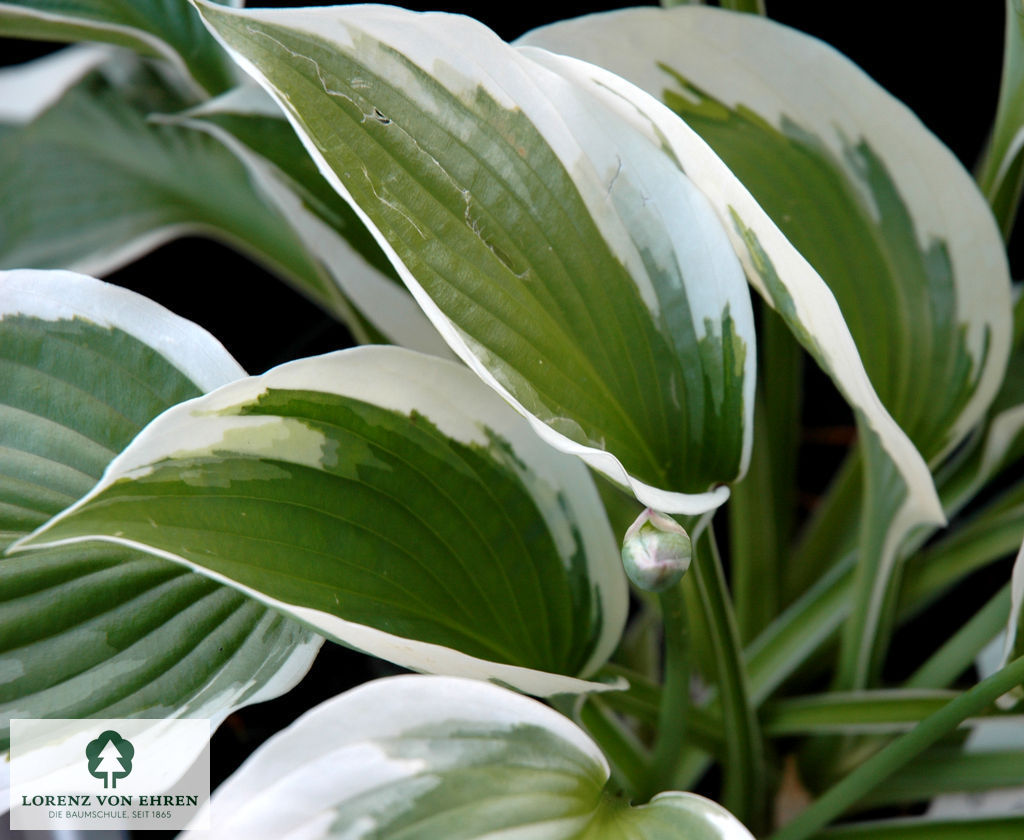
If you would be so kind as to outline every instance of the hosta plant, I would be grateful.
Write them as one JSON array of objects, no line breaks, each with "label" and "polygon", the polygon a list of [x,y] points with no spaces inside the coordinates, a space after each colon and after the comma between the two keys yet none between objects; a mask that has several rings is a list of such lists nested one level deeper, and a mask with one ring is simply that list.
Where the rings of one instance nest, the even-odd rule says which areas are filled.
[{"label": "hosta plant", "polygon": [[[1024,560],[1008,568],[1024,534],[1024,312],[1015,304],[1005,248],[1024,179],[1022,21],[1008,0],[1005,69],[991,140],[975,180],[912,113],[830,46],[755,13],[692,5],[622,10],[544,26],[509,44],[469,17],[363,5],[248,10],[233,2],[0,1],[0,35],[67,42],[89,40],[0,75],[0,292],[0,718],[93,717],[223,718],[294,687],[326,639],[418,673],[371,681],[313,709],[255,753],[212,798],[217,837],[629,838],[1018,837],[1024,821],[1005,794],[966,801],[956,795],[1024,787],[1024,724],[1015,712],[1024,672],[1018,617],[1024,603]],[[95,279],[184,233],[203,233],[241,250],[347,326],[357,345],[248,376],[211,334],[137,294]],[[798,513],[800,419],[830,392],[844,399],[855,431],[844,462],[811,513]]]}]

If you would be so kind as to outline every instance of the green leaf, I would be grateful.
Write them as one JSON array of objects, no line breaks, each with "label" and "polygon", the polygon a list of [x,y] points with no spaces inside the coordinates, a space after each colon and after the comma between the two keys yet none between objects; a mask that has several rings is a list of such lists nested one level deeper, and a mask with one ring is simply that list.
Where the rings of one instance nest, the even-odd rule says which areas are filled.
[{"label": "green leaf", "polygon": [[720,692],[725,744],[723,802],[746,821],[756,827],[766,823],[766,791],[764,743],[755,708],[756,700],[753,696],[722,564],[713,532],[710,526],[698,538],[692,573],[687,582],[692,581],[698,595],[703,621],[698,625],[709,636],[714,654],[717,681]]},{"label": "green leaf", "polygon": [[[178,111],[185,102],[159,75],[129,55],[123,55],[83,79],[34,120],[0,137],[0,267],[67,268],[95,275],[109,272],[175,237],[191,233],[213,236],[241,250],[285,277],[322,306],[344,318],[350,311],[337,286],[304,247],[286,218],[266,200],[244,166],[225,147],[205,134],[185,127],[154,124],[148,117],[154,111]],[[31,66],[20,71],[26,84],[32,82]]]},{"label": "green leaf", "polygon": [[[841,54],[814,38],[762,18],[705,8],[632,9],[555,24],[528,35],[523,41],[565,51],[613,70],[666,102],[717,152],[793,245],[824,279],[836,297],[874,388],[890,413],[929,461],[956,445],[984,414],[1002,380],[1011,337],[1009,273],[1001,238],[983,197],[953,154],[902,105]],[[776,264],[781,281],[788,275]]]},{"label": "green leaf", "polygon": [[107,47],[92,45],[76,45],[55,52],[34,61],[0,69],[0,126],[8,130],[12,127],[30,122],[50,107],[85,75],[112,58],[112,51]]},{"label": "green leaf", "polygon": [[[121,547],[91,543],[0,558],[0,748],[6,749],[10,718],[154,717],[191,716],[221,719],[232,709],[286,692],[306,672],[322,640],[297,625],[237,593],[170,563]],[[107,465],[149,419],[171,405],[243,375],[243,371],[207,332],[137,295],[92,279],[64,272],[0,271],[0,550],[88,492]]]},{"label": "green leaf", "polygon": [[893,689],[858,692],[834,692],[827,694],[798,697],[769,704],[763,712],[763,726],[766,734],[775,737],[814,733],[849,734],[884,734],[909,730],[924,718],[942,707],[957,695],[950,691]]},{"label": "green leaf", "polygon": [[814,836],[816,840],[842,840],[860,838],[871,840],[1017,840],[1024,831],[1024,816],[997,816],[982,818],[969,817],[936,819],[932,818],[888,820],[841,825]]},{"label": "green leaf", "polygon": [[368,683],[321,705],[269,741],[216,792],[209,808],[217,814],[218,837],[284,836],[299,832],[309,838],[352,836],[384,838],[415,837],[472,840],[499,836],[561,840],[753,840],[748,830],[720,806],[693,793],[665,792],[637,809],[604,791],[609,775],[607,762],[594,743],[570,721],[537,702],[487,684],[443,677],[403,676]]},{"label": "green leaf", "polygon": [[909,688],[945,687],[954,683],[966,670],[972,666],[995,639],[1006,623],[1006,618],[1009,614],[1012,588],[1008,582],[991,599],[941,645],[904,683]]},{"label": "green leaf", "polygon": [[742,271],[711,208],[626,98],[610,102],[577,84],[553,59],[513,49],[476,22],[453,15],[419,15],[386,7],[240,11],[200,3],[201,14],[236,59],[279,101],[328,181],[356,207],[435,326],[461,358],[530,420],[537,432],[555,447],[578,454],[656,510],[697,514],[720,504],[728,493],[711,486],[741,476],[749,456],[754,364],[752,314]]},{"label": "green leaf", "polygon": [[1013,567],[1011,583],[1011,601],[1010,610],[1006,633],[1006,644],[1004,654],[1004,662],[1019,655],[1024,648],[1024,634],[1021,627],[1022,610],[1024,612],[1024,544],[1022,544]]},{"label": "green leaf", "polygon": [[[0,36],[67,42],[93,40],[130,48],[148,56],[157,56],[167,59],[206,92],[214,94],[231,86],[234,74],[232,65],[202,25],[194,10],[186,0],[3,0],[0,4]],[[229,5],[240,5],[241,0],[216,0]]]},{"label": "green leaf", "polygon": [[325,180],[276,104],[259,88],[252,84],[240,87],[188,111],[162,120],[209,133],[237,156],[266,197],[290,223],[308,251],[315,255],[354,307],[378,332],[395,344],[441,356],[450,356],[448,347],[399,280],[383,252],[352,209]]},{"label": "green leaf", "polygon": [[[899,803],[911,803],[931,800],[938,796],[953,793],[976,793],[996,789],[1021,788],[1024,784],[1024,749],[1004,749],[981,751],[965,751],[958,747],[943,746],[927,751],[863,800],[863,807],[870,808]],[[1020,726],[1020,720],[1010,723],[1016,727]]]},{"label": "green leaf", "polygon": [[530,426],[464,367],[397,347],[359,348],[288,364],[164,412],[120,455],[91,493],[20,545],[57,545],[96,537],[166,557],[229,584],[342,643],[414,669],[495,679],[541,695],[602,687],[575,678],[593,673],[615,649],[626,617],[626,587],[617,548],[591,478],[579,460],[554,452],[532,433]]},{"label": "green leaf", "polygon": [[1006,20],[1003,67],[996,118],[989,144],[979,169],[978,181],[994,211],[1004,235],[1008,238],[1013,228],[1024,183],[1024,162],[1020,156],[1024,145],[1024,10],[1018,0],[1005,0]]},{"label": "green leaf", "polygon": [[856,412],[864,443],[867,484],[854,619],[847,627],[839,682],[849,688],[866,684],[877,669],[891,611],[893,577],[901,544],[917,525],[944,522],[929,475],[914,446],[931,462],[949,452],[982,417],[1003,378],[1010,339],[1009,275],[1000,235],[982,196],[954,156],[901,105],[840,54],[812,38],[757,17],[694,7],[668,10],[636,9],[557,24],[531,34],[525,41],[604,65],[668,103],[720,157],[712,162],[704,145],[680,129],[680,159],[694,171],[708,157],[706,177],[694,176],[699,188],[718,196],[714,206],[725,220],[731,217],[751,280],[790,324],[798,338],[836,382]]},{"label": "green leaf", "polygon": [[1014,309],[1014,337],[1006,374],[1000,389],[991,406],[985,427],[977,432],[975,444],[969,453],[955,464],[955,468],[943,483],[943,498],[948,500],[947,509],[958,510],[966,504],[992,479],[1024,456],[1024,297],[1018,294]]},{"label": "green leaf", "polygon": [[802,840],[815,834],[925,750],[953,731],[965,720],[983,711],[1009,690],[1024,682],[1024,658],[1015,660],[1004,668],[969,689],[926,718],[912,730],[896,739],[870,757],[817,799],[804,811],[772,835],[772,840]]}]

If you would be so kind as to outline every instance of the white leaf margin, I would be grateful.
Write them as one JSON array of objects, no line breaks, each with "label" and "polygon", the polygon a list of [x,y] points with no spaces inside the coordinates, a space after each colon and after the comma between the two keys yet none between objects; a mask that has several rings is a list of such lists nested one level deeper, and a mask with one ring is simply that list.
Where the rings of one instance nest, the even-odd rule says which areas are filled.
[{"label": "white leaf margin", "polygon": [[156,121],[180,125],[211,135],[236,156],[249,173],[254,185],[292,226],[296,234],[311,253],[317,256],[342,292],[387,338],[410,349],[446,358],[453,356],[447,345],[408,293],[378,271],[336,231],[309,209],[289,185],[288,178],[270,162],[241,142],[229,132],[203,117],[221,114],[234,114],[284,119],[284,115],[263,91],[251,83],[243,84],[180,115],[160,118]]},{"label": "white leaf margin", "polygon": [[[0,15],[10,18],[20,18],[42,22],[65,23],[87,30],[112,33],[143,44],[155,54],[169,61],[193,87],[196,92],[203,92],[202,86],[195,80],[181,55],[169,44],[151,33],[128,25],[99,21],[86,17],[78,17],[72,14],[63,14],[0,2]],[[222,0],[229,7],[240,7],[245,0]]]},{"label": "white leaf margin", "polygon": [[[484,381],[529,421],[536,434],[556,449],[575,455],[631,492],[645,506],[668,513],[699,515],[723,505],[730,493],[725,484],[703,493],[679,493],[655,487],[632,477],[613,453],[579,443],[556,431],[528,411],[480,360],[466,335],[447,318],[364,211],[352,199],[351,194],[306,133],[285,97],[257,67],[222,37],[210,15],[220,13],[257,17],[351,45],[352,33],[345,24],[350,18],[353,29],[363,32],[395,49],[400,41],[403,55],[421,67],[431,67],[439,60],[451,65],[444,80],[449,85],[460,83],[468,88],[487,81],[487,91],[504,107],[526,112],[536,124],[546,122],[560,127],[563,133],[544,137],[570,173],[578,171],[580,165],[592,166],[554,101],[555,94],[562,95],[561,106],[579,113],[584,98],[572,96],[565,77],[549,72],[527,52],[511,47],[472,18],[442,13],[413,13],[395,7],[370,5],[301,9],[260,9],[257,16],[247,10],[228,10],[208,0],[191,0],[211,32],[241,68],[260,84],[280,106],[324,177],[351,206],[370,231],[421,308],[457,356]],[[645,275],[636,244],[625,229],[609,229],[612,214],[596,212],[595,208],[608,204],[597,179],[579,177],[577,183],[602,233],[634,277]],[[752,446],[755,342],[747,343],[744,439],[738,479],[746,472]],[[508,91],[524,91],[524,81],[531,96],[512,98]],[[486,72],[473,60],[476,55],[485,55]],[[650,304],[651,296],[640,284],[644,299]],[[658,138],[652,138],[655,149],[662,146]],[[439,42],[449,49],[437,51]]]},{"label": "white leaf margin", "polygon": [[[207,331],[149,299],[123,288],[85,275],[59,270],[16,269],[0,272],[0,322],[9,317],[21,316],[54,322],[82,319],[98,327],[121,330],[157,351],[200,389],[210,390],[245,377],[245,372],[218,341]],[[255,675],[249,682],[231,687],[219,695],[207,698],[199,708],[187,710],[190,717],[210,717],[212,733],[231,712],[238,708],[278,697],[293,688],[309,670],[324,640],[315,634],[309,634],[306,640],[297,646],[267,682],[250,695],[245,695],[255,683]],[[8,761],[0,755],[0,814],[9,809],[10,778]],[[161,737],[161,720],[153,719],[153,738]]]},{"label": "white leaf margin", "polygon": [[105,45],[79,44],[59,50],[47,56],[0,70],[0,124],[23,125],[29,123],[50,107],[71,87],[92,70],[103,64],[115,54],[113,49]]},{"label": "white leaf margin", "polygon": [[[934,458],[937,463],[981,420],[1001,384],[1012,335],[1009,268],[1000,231],[975,181],[949,149],[906,106],[882,88],[851,60],[820,40],[763,17],[698,6],[666,8],[634,8],[594,14],[541,27],[522,36],[516,43],[540,47],[597,64],[626,78],[657,98],[672,82],[656,65],[659,60],[671,66],[674,56],[685,60],[685,76],[730,107],[746,106],[777,128],[787,116],[820,138],[850,175],[850,184],[860,184],[844,153],[843,142],[863,137],[865,125],[875,129],[867,138],[908,204],[922,250],[937,236],[948,241],[958,313],[967,325],[966,345],[976,364],[982,359],[986,327],[991,329],[987,363],[977,387],[950,430],[947,447]],[[780,265],[758,226],[754,228],[776,266]],[[873,198],[864,194],[865,207],[875,208]],[[689,174],[692,158],[682,157]],[[730,185],[721,190],[727,198],[733,191]],[[975,224],[961,224],[968,215]],[[748,225],[751,217],[741,212]]]},{"label": "white leaf margin", "polygon": [[652,136],[661,138],[684,167],[687,174],[711,201],[730,237],[751,282],[769,304],[772,297],[760,279],[754,257],[730,216],[734,212],[755,234],[791,298],[797,318],[816,343],[833,378],[849,403],[861,413],[902,476],[909,492],[899,521],[945,524],[945,518],[928,466],[903,430],[893,420],[875,392],[838,305],[826,283],[772,221],[727,166],[687,124],[655,98],[616,75],[595,65],[535,48],[528,48],[536,61],[543,61],[599,91],[622,108],[632,108],[648,120]]},{"label": "white leaf margin", "polygon": [[[47,540],[46,532],[69,517],[118,480],[143,477],[163,458],[204,455],[222,447],[225,430],[271,428],[281,420],[271,417],[221,417],[217,423],[209,422],[215,413],[257,398],[271,388],[319,391],[357,399],[400,413],[420,412],[448,436],[463,443],[488,446],[485,426],[504,438],[527,468],[519,477],[537,500],[541,514],[555,513],[542,497],[560,490],[581,538],[602,630],[582,674],[589,675],[610,657],[621,637],[628,611],[628,592],[616,542],[593,483],[585,468],[572,458],[551,450],[506,404],[460,364],[392,346],[364,346],[288,363],[259,376],[236,382],[170,409],[144,429],[127,449],[111,462],[98,484],[82,499],[9,548],[11,552],[97,540],[123,545],[176,562],[247,595],[353,647],[412,670],[497,681],[538,696],[624,689],[625,681],[605,683],[488,661],[443,646],[398,636],[310,608],[288,604],[181,557],[134,540],[99,534]],[[287,427],[290,439],[273,450],[276,458],[320,467],[321,440],[317,433],[297,421]],[[570,557],[573,538],[564,521],[546,519],[561,556]],[[192,421],[197,415],[207,419],[205,437],[199,437]],[[227,448],[240,452],[237,437]],[[260,446],[259,434],[252,435],[252,446]]]},{"label": "white leaf margin", "polygon": [[[595,783],[608,781],[609,764],[589,736],[563,716],[536,701],[492,685],[450,677],[397,676],[365,684],[317,706],[265,744],[217,790],[208,806],[211,823],[219,838],[327,837],[334,820],[334,809],[370,791],[421,774],[429,778],[431,758],[393,759],[379,744],[408,736],[420,738],[432,726],[442,727],[450,720],[492,727],[496,736],[525,725],[543,729],[564,743],[580,767],[580,775],[592,774]],[[673,792],[658,795],[648,807],[675,806],[715,830],[720,840],[752,840],[752,835],[731,815],[715,803],[694,794]],[[553,840],[575,837],[591,821],[594,811],[539,824],[530,822],[530,837],[538,830]],[[379,828],[369,816],[350,826],[345,836],[355,840]],[[507,836],[521,835],[513,828]]]},{"label": "white leaf margin", "polygon": [[18,315],[49,321],[83,319],[99,327],[121,330],[154,349],[203,391],[209,391],[246,376],[244,369],[234,360],[220,342],[202,327],[175,314],[155,302],[128,290],[83,274],[60,270],[15,269],[0,272],[0,320]]}]

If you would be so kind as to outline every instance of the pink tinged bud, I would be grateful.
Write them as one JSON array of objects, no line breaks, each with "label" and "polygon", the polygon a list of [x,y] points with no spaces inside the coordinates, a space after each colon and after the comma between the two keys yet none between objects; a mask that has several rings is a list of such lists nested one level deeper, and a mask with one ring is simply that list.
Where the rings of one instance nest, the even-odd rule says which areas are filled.
[{"label": "pink tinged bud", "polygon": [[678,582],[689,567],[692,555],[692,547],[690,538],[684,529],[671,518],[648,508],[643,511],[626,532],[622,548],[623,565],[630,580],[641,590],[653,592],[663,591]]}]

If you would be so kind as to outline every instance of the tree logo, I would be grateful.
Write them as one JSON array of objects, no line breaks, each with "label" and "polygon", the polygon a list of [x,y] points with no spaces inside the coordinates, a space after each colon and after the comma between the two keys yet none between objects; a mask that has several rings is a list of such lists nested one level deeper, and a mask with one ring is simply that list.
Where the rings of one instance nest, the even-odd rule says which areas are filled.
[{"label": "tree logo", "polygon": [[132,761],[135,751],[133,745],[114,730],[106,730],[86,746],[89,773],[93,776],[104,780],[104,788],[116,788],[117,780],[128,776],[132,770]]}]

